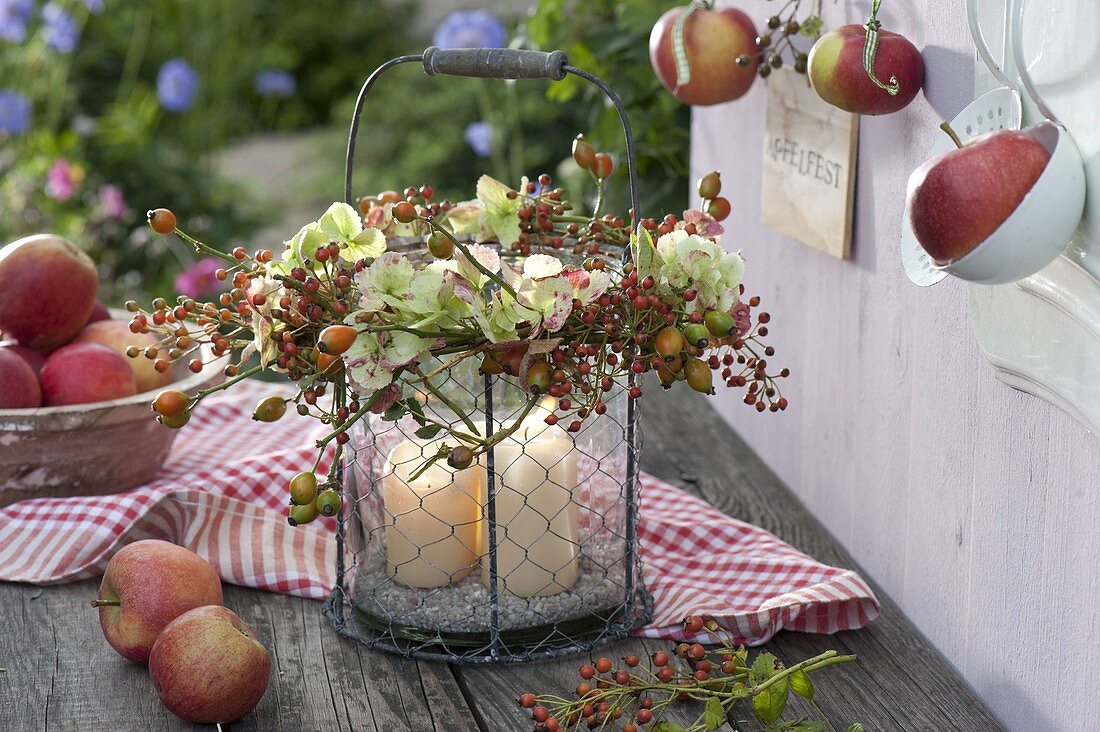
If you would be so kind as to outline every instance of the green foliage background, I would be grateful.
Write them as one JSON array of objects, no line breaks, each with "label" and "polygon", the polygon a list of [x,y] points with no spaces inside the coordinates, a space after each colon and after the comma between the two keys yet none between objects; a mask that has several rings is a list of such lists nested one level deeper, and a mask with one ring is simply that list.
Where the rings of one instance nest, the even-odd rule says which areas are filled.
[{"label": "green foliage background", "polygon": [[[295,195],[329,202],[341,189],[344,136],[357,90],[370,70],[390,57],[423,49],[431,40],[414,31],[419,4],[411,1],[293,0],[107,0],[104,13],[90,15],[80,0],[55,0],[85,25],[74,54],[49,52],[33,20],[25,43],[0,42],[0,85],[31,97],[35,108],[30,133],[0,143],[0,243],[35,231],[53,231],[74,240],[100,263],[108,298],[169,291],[173,275],[195,259],[174,237],[150,238],[142,221],[145,209],[169,205],[193,235],[227,246],[250,241],[257,228],[271,227],[279,212],[216,175],[211,162],[222,148],[257,133],[326,129],[308,167],[281,186]],[[608,191],[608,211],[628,209],[624,144],[617,116],[598,90],[582,80],[509,82],[426,76],[411,64],[388,73],[367,100],[356,165],[357,195],[431,182],[441,198],[471,199],[475,180],[483,171],[512,184],[547,171],[590,205],[595,189],[569,158],[570,141],[579,132],[616,159],[617,169]],[[648,61],[648,36],[654,22],[675,0],[540,0],[525,17],[503,19],[514,30],[512,46],[565,50],[573,64],[601,76],[627,103],[639,151],[643,214],[679,212],[686,206],[689,111],[661,87]],[[183,114],[165,111],[156,99],[156,75],[164,61],[185,58],[202,80],[192,108]],[[45,173],[59,156],[78,166],[86,176],[73,199],[57,202],[44,194]],[[257,70],[284,69],[297,78],[297,92],[288,99],[260,98],[251,87]],[[104,182],[121,186],[132,214],[122,220],[107,218],[96,208],[96,191]],[[476,120],[492,122],[496,140],[490,157],[480,159],[463,138],[465,127]]]}]

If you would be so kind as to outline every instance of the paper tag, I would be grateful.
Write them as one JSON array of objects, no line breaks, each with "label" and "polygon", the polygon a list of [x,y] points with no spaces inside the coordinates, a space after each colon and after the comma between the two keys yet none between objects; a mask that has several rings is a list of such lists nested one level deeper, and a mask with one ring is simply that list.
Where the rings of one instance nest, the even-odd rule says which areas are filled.
[{"label": "paper tag", "polygon": [[826,103],[811,88],[805,75],[786,68],[773,70],[768,80],[767,117],[762,172],[761,222],[767,226],[840,259],[850,257],[854,193],[856,153],[858,142],[858,117]]}]

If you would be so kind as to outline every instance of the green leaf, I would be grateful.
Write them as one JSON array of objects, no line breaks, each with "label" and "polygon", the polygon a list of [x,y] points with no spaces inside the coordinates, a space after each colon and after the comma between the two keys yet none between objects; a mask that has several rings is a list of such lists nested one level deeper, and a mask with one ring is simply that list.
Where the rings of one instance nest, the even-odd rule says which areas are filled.
[{"label": "green leaf", "polygon": [[785,725],[781,728],[784,732],[824,732],[826,728],[824,722],[817,720],[805,720]]},{"label": "green leaf", "polygon": [[753,697],[753,707],[758,717],[765,725],[769,725],[776,721],[783,713],[789,694],[787,679],[783,678]]},{"label": "green leaf", "polygon": [[814,699],[814,687],[812,681],[807,673],[803,670],[799,669],[793,673],[789,677],[792,690],[800,696],[812,702]]},{"label": "green leaf", "polygon": [[865,732],[862,724],[858,723],[855,723],[846,728],[845,732]]},{"label": "green leaf", "polygon": [[678,724],[670,721],[665,720],[657,723],[650,728],[650,732],[686,732],[685,728]]},{"label": "green leaf", "polygon": [[653,274],[659,269],[661,262],[654,245],[653,240],[648,231],[642,227],[638,227],[637,231],[632,234],[631,239],[632,258],[641,278]]},{"label": "green leaf", "polygon": [[399,400],[389,407],[382,416],[383,421],[396,421],[406,414],[406,405]]},{"label": "green leaf", "polygon": [[750,670],[750,681],[753,686],[761,684],[769,679],[775,674],[777,658],[772,653],[763,652],[757,655]]},{"label": "green leaf", "polygon": [[410,397],[404,402],[407,406],[408,412],[418,424],[425,425],[426,421],[422,407],[419,401],[414,397]]},{"label": "green leaf", "polygon": [[707,730],[716,730],[726,722],[726,715],[725,710],[718,698],[711,696],[706,703],[704,713],[704,723]]},{"label": "green leaf", "polygon": [[430,424],[419,428],[414,433],[416,437],[423,439],[433,439],[441,430],[443,426],[436,424]]},{"label": "green leaf", "polygon": [[801,22],[799,30],[800,34],[809,38],[815,38],[820,35],[823,25],[823,19],[816,15],[810,15]]}]

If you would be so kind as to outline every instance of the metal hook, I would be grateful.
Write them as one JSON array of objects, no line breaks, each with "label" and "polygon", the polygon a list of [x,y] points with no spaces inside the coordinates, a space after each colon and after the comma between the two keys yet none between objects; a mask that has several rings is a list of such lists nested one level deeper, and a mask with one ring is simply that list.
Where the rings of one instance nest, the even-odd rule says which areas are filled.
[{"label": "metal hook", "polygon": [[970,32],[977,51],[978,55],[994,77],[1001,84],[1018,93],[1019,91],[1016,85],[1004,72],[994,59],[988,47],[978,20],[977,9],[977,0],[966,0],[966,14]]},{"label": "metal hook", "polygon": [[1015,65],[1023,87],[1040,112],[1047,119],[1059,125],[1065,127],[1038,93],[1033,81],[1024,56],[1022,42],[1022,33],[1025,4],[1022,0],[1010,0],[1010,24],[1011,30],[1009,34]]}]

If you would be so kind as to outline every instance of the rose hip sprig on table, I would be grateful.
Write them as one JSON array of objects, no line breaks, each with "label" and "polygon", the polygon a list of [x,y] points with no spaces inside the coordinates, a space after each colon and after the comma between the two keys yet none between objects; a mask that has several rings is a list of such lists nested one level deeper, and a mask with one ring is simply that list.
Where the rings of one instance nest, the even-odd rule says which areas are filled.
[{"label": "rose hip sprig on table", "polygon": [[[687,633],[709,635],[708,647],[698,643],[681,643],[673,651],[658,651],[646,660],[630,654],[616,663],[604,656],[579,667],[579,681],[573,697],[530,693],[520,695],[518,705],[529,712],[536,732],[563,732],[579,730],[620,730],[624,732],[701,732],[723,726],[741,700],[748,700],[757,719],[764,725],[764,730],[834,730],[816,704],[814,687],[810,674],[833,665],[855,661],[855,656],[841,656],[832,650],[787,667],[768,652],[761,652],[751,661],[745,647],[734,644],[730,636],[712,619],[693,615],[683,621]],[[821,719],[781,720],[791,691],[806,700]],[[675,705],[687,702],[702,703],[696,719],[687,727],[664,718]],[[846,732],[862,732],[862,725],[852,724]]]},{"label": "rose hip sprig on table", "polygon": [[[621,390],[631,399],[642,398],[647,372],[665,389],[681,381],[698,392],[713,394],[715,379],[746,392],[745,401],[760,411],[786,409],[777,381],[788,371],[768,369],[775,349],[764,344],[770,318],[756,298],[742,299],[743,260],[717,243],[729,208],[715,172],[701,179],[699,191],[709,212],[694,210],[632,224],[613,214],[579,215],[547,173],[513,188],[483,175],[477,182],[477,200],[455,204],[436,200],[430,185],[363,197],[356,208],[338,202],[298,232],[278,254],[269,249],[220,251],[181,232],[173,214],[164,208],[149,212],[149,223],[157,234],[177,234],[201,253],[225,261],[215,275],[228,289],[209,302],[180,296],[174,304],[158,297],[148,309],[130,301],[131,331],[157,335],[157,344],[130,352],[131,357],[152,359],[160,372],[183,360],[196,373],[217,363],[227,379],[193,395],[168,389],[152,403],[161,423],[182,428],[200,401],[262,370],[278,371],[298,387],[292,397],[268,397],[257,405],[253,419],[270,423],[290,410],[319,419],[330,431],[317,442],[317,461],[291,481],[289,519],[293,525],[340,512],[342,502],[336,470],[351,427],[371,413],[391,421],[409,417],[417,423],[417,436],[438,446],[420,470],[441,459],[462,470],[516,431],[539,404],[546,422],[577,433],[587,418],[607,412],[607,401]],[[512,378],[530,397],[514,421],[488,436],[479,431],[480,417],[450,398],[444,385],[451,370],[472,358],[482,372]],[[599,199],[615,165],[580,137],[574,144],[574,159],[596,181]],[[389,241],[420,238],[430,257],[390,250]],[[327,475],[315,474],[329,448],[336,452]],[[570,251],[578,264],[567,264],[552,253]],[[480,242],[499,242],[500,250]]]}]

